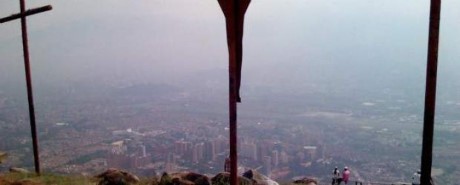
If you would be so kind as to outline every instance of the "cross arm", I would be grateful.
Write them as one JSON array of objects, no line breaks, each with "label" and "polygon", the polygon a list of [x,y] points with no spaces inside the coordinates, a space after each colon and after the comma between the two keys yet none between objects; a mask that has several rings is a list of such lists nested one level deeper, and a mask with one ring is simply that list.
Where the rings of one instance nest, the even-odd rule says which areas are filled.
[{"label": "cross arm", "polygon": [[21,17],[26,16],[32,15],[47,11],[52,10],[52,6],[51,5],[47,5],[42,7],[30,9],[26,11],[23,13],[19,13],[8,16],[0,19],[0,23],[4,23],[10,21],[21,18]]}]

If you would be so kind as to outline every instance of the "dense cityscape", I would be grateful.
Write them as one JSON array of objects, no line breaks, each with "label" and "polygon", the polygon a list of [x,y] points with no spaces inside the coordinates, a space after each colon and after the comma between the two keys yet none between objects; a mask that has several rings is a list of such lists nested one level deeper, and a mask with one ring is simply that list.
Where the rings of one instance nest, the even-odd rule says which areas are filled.
[{"label": "dense cityscape", "polygon": [[[106,88],[99,92],[93,92],[93,97],[85,96],[89,91],[72,89],[60,95],[54,94],[51,89],[48,95],[44,95],[41,101],[50,101],[46,103],[38,102],[40,120],[39,134],[41,151],[40,155],[44,169],[51,172],[66,174],[89,174],[99,172],[109,167],[114,167],[129,170],[144,176],[158,175],[163,172],[190,171],[212,175],[223,171],[225,161],[229,155],[228,146],[228,126],[226,122],[225,102],[210,102],[205,99],[217,99],[220,93],[208,94],[206,98],[197,91],[184,91],[168,85],[138,84],[124,87]],[[261,103],[264,98],[251,100],[257,106],[241,107],[238,137],[239,170],[256,169],[267,176],[279,181],[286,181],[304,176],[314,177],[322,182],[329,182],[332,168],[348,166],[352,171],[352,179],[367,182],[410,182],[411,175],[418,169],[420,157],[421,133],[421,117],[414,113],[401,111],[417,109],[419,105],[408,103],[407,100],[394,98],[391,92],[386,92],[393,102],[386,100],[351,100],[359,104],[348,108],[340,107],[340,101],[335,100],[337,107],[317,103],[318,97],[306,101],[311,105],[305,110],[300,103],[284,104]],[[32,167],[32,161],[26,112],[18,113],[18,104],[21,100],[7,97],[7,93],[2,93],[0,98],[2,139],[1,149],[11,153],[11,160],[1,167],[20,166]],[[458,160],[457,152],[454,150],[458,121],[446,118],[439,127],[437,143],[444,144],[435,148],[436,160]],[[457,178],[456,163],[446,163],[442,165],[435,165],[434,178],[441,182],[448,182]],[[451,106],[458,109],[459,103],[451,102]],[[289,102],[289,97],[280,99]]]},{"label": "dense cityscape", "polygon": [[[104,182],[105,176],[94,177],[94,174],[123,170],[147,179],[177,172],[190,172],[202,182],[210,183],[206,177],[217,176],[223,171],[229,171],[229,92],[235,92],[228,85],[236,81],[242,101],[237,107],[237,165],[239,174],[253,170],[282,184],[300,179],[307,179],[324,184],[331,182],[334,168],[349,169],[350,181],[366,184],[409,184],[420,179],[422,140],[425,93],[436,91],[436,109],[432,156],[424,155],[424,159],[432,158],[432,178],[436,184],[460,184],[460,89],[458,24],[460,1],[443,1],[442,28],[426,27],[441,16],[430,16],[430,1],[401,1],[333,0],[329,1],[277,0],[252,1],[250,6],[231,11],[235,4],[223,7],[222,1],[157,0],[147,1],[78,1],[38,0],[28,2],[27,8],[51,4],[43,15],[30,10],[8,17],[22,18],[26,14],[34,15],[27,24],[28,42],[22,42],[18,19],[3,25],[0,31],[0,183],[9,182],[9,173],[21,168],[25,174],[34,169],[34,163],[24,68],[22,60],[28,56],[22,47],[30,43],[31,77],[26,77],[33,86],[35,112],[41,167],[44,174],[84,177],[87,182],[99,177]],[[1,17],[19,10],[16,1],[4,1],[0,7]],[[437,73],[437,82],[425,87],[425,78],[435,79]],[[428,174],[423,174],[424,182],[428,181]]]}]

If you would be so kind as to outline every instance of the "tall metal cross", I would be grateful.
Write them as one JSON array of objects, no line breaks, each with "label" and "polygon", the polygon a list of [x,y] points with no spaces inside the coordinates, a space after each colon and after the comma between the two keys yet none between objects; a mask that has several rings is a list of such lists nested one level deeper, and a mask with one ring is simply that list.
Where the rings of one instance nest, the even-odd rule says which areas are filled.
[{"label": "tall metal cross", "polygon": [[243,38],[244,16],[247,9],[251,1],[252,0],[217,0],[224,14],[226,20],[227,36],[227,41],[229,56],[229,130],[230,140],[229,138],[230,146],[230,185],[238,185],[237,172],[237,102],[241,102],[240,93],[239,94],[241,78],[242,56],[242,42]]},{"label": "tall metal cross", "polygon": [[35,120],[34,102],[33,99],[32,82],[30,68],[30,63],[28,45],[28,39],[27,30],[26,17],[35,14],[51,10],[52,6],[49,5],[33,9],[25,10],[25,0],[20,0],[20,13],[14,14],[0,19],[0,23],[3,23],[17,19],[21,20],[22,41],[23,47],[24,60],[26,80],[28,100],[29,109],[30,123],[33,145],[34,160],[35,172],[40,176],[40,169],[39,154],[38,145],[37,130]]}]

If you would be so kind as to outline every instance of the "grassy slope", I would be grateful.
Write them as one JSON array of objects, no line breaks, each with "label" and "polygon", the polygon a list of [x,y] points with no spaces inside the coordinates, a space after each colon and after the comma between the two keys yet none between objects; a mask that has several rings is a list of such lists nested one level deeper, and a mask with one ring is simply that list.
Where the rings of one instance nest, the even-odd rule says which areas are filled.
[{"label": "grassy slope", "polygon": [[[18,185],[19,181],[21,185],[97,185],[97,179],[91,177],[63,175],[49,174],[42,174],[41,176],[37,176],[31,173],[30,174],[8,173],[0,173],[0,185]],[[148,185],[150,181],[144,178],[141,178],[141,182],[140,182],[135,185]],[[280,185],[289,185],[292,183],[285,182],[281,182]]]},{"label": "grassy slope", "polygon": [[0,174],[0,185],[4,185],[2,184],[8,185],[13,183],[14,182],[21,182],[27,185],[55,185],[53,184],[60,185],[89,185],[96,184],[91,179],[83,177],[73,176],[65,176],[49,174],[44,174],[40,176],[37,176],[33,174],[27,174],[11,173],[8,173],[4,174]]},{"label": "grassy slope", "polygon": [[[24,185],[96,185],[96,179],[90,177],[78,176],[69,176],[50,174],[42,174],[41,176],[37,176],[33,174],[6,173],[0,175],[0,185],[11,185],[16,182],[20,182]],[[141,178],[141,182],[137,185],[147,185],[149,180],[142,180]]]}]

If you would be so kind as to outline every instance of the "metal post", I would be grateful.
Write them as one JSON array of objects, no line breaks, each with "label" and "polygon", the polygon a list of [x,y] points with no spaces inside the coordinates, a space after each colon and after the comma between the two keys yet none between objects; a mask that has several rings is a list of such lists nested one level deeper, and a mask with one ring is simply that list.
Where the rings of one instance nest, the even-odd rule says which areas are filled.
[{"label": "metal post", "polygon": [[[35,171],[39,176],[40,174],[40,168],[39,155],[38,144],[37,131],[35,119],[34,104],[33,98],[32,83],[30,68],[29,54],[28,47],[28,38],[27,31],[26,16],[24,15],[22,16],[21,17],[21,22],[22,40],[23,46],[24,60],[26,80],[28,100],[29,110],[30,122],[31,130],[33,145]],[[20,0],[20,8],[21,14],[25,14],[25,4],[24,0]]]},{"label": "metal post", "polygon": [[[229,125],[230,137],[230,158],[231,164],[230,177],[230,185],[238,185],[237,158],[237,86],[236,88],[237,82],[237,74],[236,76],[237,68],[237,52],[238,52],[235,41],[230,41],[233,42],[229,47],[230,51],[229,52],[229,113],[229,121],[230,127]],[[238,18],[239,0],[231,0],[230,3],[232,3],[234,20],[232,26],[234,30],[238,30]],[[237,40],[237,31],[233,32],[235,40]]]},{"label": "metal post", "polygon": [[234,70],[234,66],[230,65],[229,72],[229,77],[230,75],[229,82],[229,119],[230,149],[230,176],[231,174],[230,183],[232,185],[236,185],[238,184],[237,179],[237,105],[236,101],[235,82],[233,70]]},{"label": "metal post", "polygon": [[230,146],[230,185],[238,185],[237,164],[237,102],[241,102],[239,93],[241,77],[242,55],[242,44],[244,20],[244,15],[251,1],[252,0],[218,0],[220,6],[226,19],[227,37],[227,41],[229,56],[229,130],[230,140],[229,138]]},{"label": "metal post", "polygon": [[432,162],[433,137],[434,127],[435,108],[436,98],[437,67],[438,59],[439,28],[440,22],[441,0],[431,0],[430,15],[429,28],[428,51],[427,62],[426,79],[425,102],[424,118],[423,137],[423,141],[421,161],[421,185],[430,185]]}]

